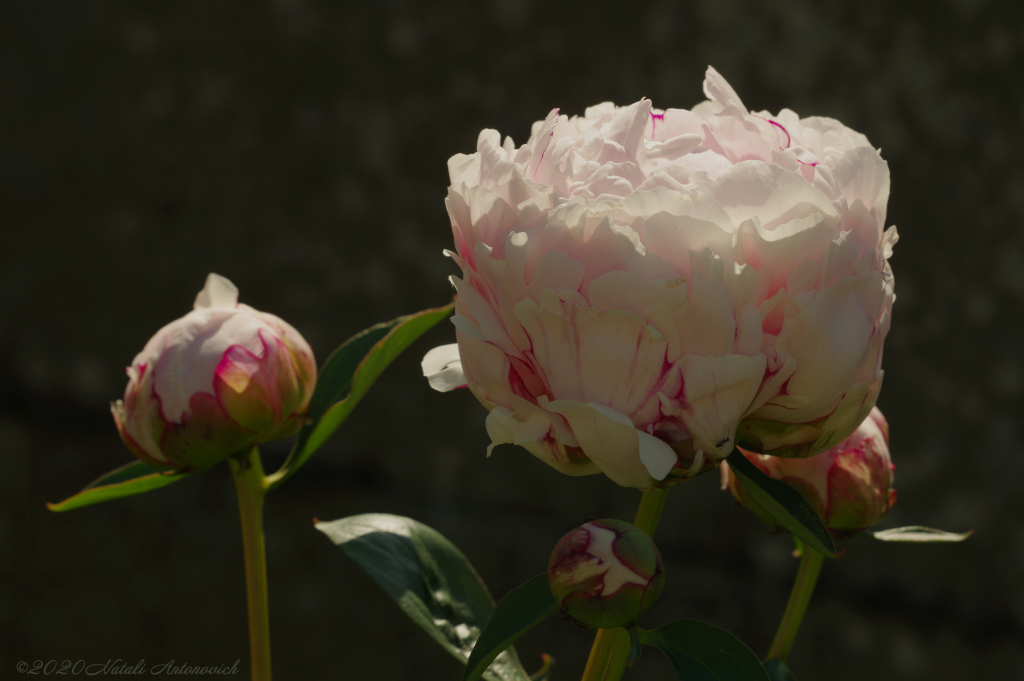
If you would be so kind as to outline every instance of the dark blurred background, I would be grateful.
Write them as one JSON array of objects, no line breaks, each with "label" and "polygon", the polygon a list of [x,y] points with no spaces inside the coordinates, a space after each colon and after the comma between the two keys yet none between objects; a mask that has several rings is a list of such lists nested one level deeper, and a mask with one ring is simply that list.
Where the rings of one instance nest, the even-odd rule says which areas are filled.
[{"label": "dark blurred background", "polygon": [[[243,301],[286,318],[307,337],[321,360],[347,336],[371,324],[450,300],[450,228],[443,204],[449,155],[473,151],[479,129],[491,126],[523,143],[532,123],[557,105],[570,114],[603,100],[626,104],[646,95],[659,107],[689,107],[700,101],[703,71],[711,63],[728,78],[750,108],[838,117],[880,146],[893,174],[889,216],[902,235],[893,260],[898,293],[880,404],[890,420],[900,500],[884,526],[918,523],[977,534],[962,546],[912,546],[853,541],[845,558],[827,564],[791,661],[800,680],[1024,679],[1024,452],[1022,448],[1024,212],[1024,24],[1021,3],[978,0],[815,2],[811,0],[593,3],[582,5],[521,0],[468,3],[192,0],[164,3],[9,0],[0,3],[0,678],[16,678],[15,662],[53,659],[248,664],[237,506],[225,467],[147,495],[57,515],[44,508],[128,459],[107,410],[127,382],[122,370],[157,328],[188,311],[209,270],[229,276],[240,288]],[[444,323],[393,365],[346,425],[294,479],[269,497],[266,514],[275,670],[280,679],[458,680],[462,668],[415,628],[367,577],[312,527],[311,521],[373,511],[408,515],[435,526],[462,547],[498,597],[543,568],[556,538],[585,516],[632,517],[639,494],[598,477],[564,478],[521,450],[505,445],[485,460],[484,410],[466,393],[435,395],[419,375],[419,360],[430,347],[454,340]],[[729,628],[763,655],[783,608],[796,567],[787,538],[768,535],[706,475],[672,492],[657,536],[670,571],[665,595],[645,622],[695,617]],[[592,636],[553,620],[520,641],[520,655],[532,671],[545,650],[557,658],[554,680],[578,679]],[[650,651],[629,678],[673,679],[666,661]],[[277,445],[265,453],[278,462],[286,449]]]}]

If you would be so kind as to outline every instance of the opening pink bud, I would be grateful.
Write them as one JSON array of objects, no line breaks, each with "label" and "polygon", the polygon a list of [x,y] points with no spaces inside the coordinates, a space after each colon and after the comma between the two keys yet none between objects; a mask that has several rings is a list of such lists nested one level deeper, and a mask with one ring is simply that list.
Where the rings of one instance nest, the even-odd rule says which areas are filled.
[{"label": "opening pink bud", "polygon": [[[896,492],[893,488],[894,470],[888,446],[888,425],[880,410],[875,407],[852,435],[826,452],[809,458],[789,459],[743,452],[746,457],[766,474],[795,488],[816,510],[830,529],[846,532],[854,532],[876,524],[896,501]],[[729,469],[727,464],[722,463],[723,488],[728,487],[735,497],[770,525],[775,523],[749,496]]]},{"label": "opening pink bud", "polygon": [[316,382],[316,365],[311,348],[296,330],[279,318],[238,303],[238,290],[227,278],[211,273],[196,300],[193,311],[159,330],[127,370],[129,379],[124,398],[111,405],[115,421],[126,446],[143,461],[161,465],[203,469],[253,445],[295,434],[301,426]]},{"label": "opening pink bud", "polygon": [[548,579],[552,594],[562,609],[577,622],[589,627],[604,628],[625,627],[633,623],[659,596],[664,584],[664,568],[661,556],[652,538],[634,525],[620,520],[603,519],[589,522],[569,532],[555,546],[548,563]]}]

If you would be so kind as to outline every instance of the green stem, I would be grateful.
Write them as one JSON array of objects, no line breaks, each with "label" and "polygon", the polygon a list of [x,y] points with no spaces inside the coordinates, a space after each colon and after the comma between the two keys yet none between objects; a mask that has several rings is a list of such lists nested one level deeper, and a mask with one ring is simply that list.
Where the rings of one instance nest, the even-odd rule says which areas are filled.
[{"label": "green stem", "polygon": [[798,541],[798,548],[801,553],[801,561],[786,608],[770,649],[767,658],[785,661],[788,657],[805,612],[813,593],[825,556]]},{"label": "green stem", "polygon": [[669,488],[644,491],[633,524],[653,538],[668,494]]},{"label": "green stem", "polygon": [[253,448],[249,453],[230,458],[229,462],[235,484],[239,506],[243,543],[249,625],[251,672],[253,681],[271,681],[271,673],[266,555],[263,527],[263,504],[268,485],[257,448]]},{"label": "green stem", "polygon": [[617,628],[613,629],[599,629],[597,634],[581,681],[616,681],[621,678],[623,672],[627,665],[631,650],[631,643],[629,634],[626,629]]},{"label": "green stem", "polygon": [[[630,636],[626,629],[599,629],[594,641],[588,661],[581,681],[620,681],[629,661],[632,647]],[[633,524],[653,537],[668,493],[668,488],[644,491]]]}]

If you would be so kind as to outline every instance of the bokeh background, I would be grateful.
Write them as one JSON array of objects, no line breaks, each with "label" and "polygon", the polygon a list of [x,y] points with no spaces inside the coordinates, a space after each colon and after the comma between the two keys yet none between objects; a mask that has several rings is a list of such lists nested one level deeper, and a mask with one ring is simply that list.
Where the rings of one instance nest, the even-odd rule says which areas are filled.
[{"label": "bokeh background", "polygon": [[[880,404],[890,420],[900,499],[885,525],[918,523],[977,534],[964,545],[920,547],[853,541],[845,558],[828,563],[791,660],[800,680],[1024,679],[1024,455],[1021,420],[1024,383],[1024,166],[1024,5],[993,0],[597,2],[579,6],[535,0],[328,2],[324,0],[180,0],[176,2],[5,0],[0,3],[0,678],[14,678],[17,660],[127,661],[248,664],[237,506],[225,467],[147,495],[58,515],[43,508],[129,458],[112,425],[107,404],[124,391],[124,368],[156,328],[188,311],[209,270],[234,279],[245,302],[290,320],[321,357],[364,326],[450,300],[449,222],[443,206],[448,156],[473,150],[479,129],[492,126],[523,143],[532,123],[557,105],[570,114],[607,99],[626,104],[647,95],[659,107],[688,107],[700,101],[704,68],[711,63],[728,78],[750,108],[833,116],[868,135],[891,165],[890,218],[902,235],[893,260],[898,292]],[[267,523],[275,669],[279,679],[455,680],[462,668],[407,622],[396,606],[310,523],[370,511],[408,515],[435,526],[463,548],[497,596],[541,570],[556,538],[587,515],[631,518],[639,494],[598,477],[567,479],[510,445],[485,460],[484,411],[468,393],[435,395],[418,373],[423,352],[454,337],[444,323],[393,365],[346,425],[292,481],[268,498]],[[665,596],[646,622],[696,617],[733,630],[759,653],[766,651],[796,568],[787,538],[768,535],[707,475],[673,491],[657,536],[670,570]],[[544,650],[556,655],[555,680],[579,678],[591,635],[552,620],[523,639],[518,650],[531,670]],[[651,651],[628,678],[673,679],[668,663]],[[287,449],[276,445],[265,454],[278,462]]]}]

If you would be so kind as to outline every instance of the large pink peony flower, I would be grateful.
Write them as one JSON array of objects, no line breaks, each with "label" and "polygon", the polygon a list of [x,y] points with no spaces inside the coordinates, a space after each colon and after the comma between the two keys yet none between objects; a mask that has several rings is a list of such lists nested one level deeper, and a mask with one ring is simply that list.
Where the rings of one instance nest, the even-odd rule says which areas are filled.
[{"label": "large pink peony flower", "polygon": [[115,421],[126,446],[140,459],[160,465],[204,468],[256,444],[293,435],[300,428],[316,382],[316,366],[311,348],[296,330],[279,318],[238,303],[238,290],[227,278],[210,274],[190,313],[159,330],[127,369],[129,379],[124,398],[111,405]]},{"label": "large pink peony flower", "polygon": [[[893,488],[894,470],[888,446],[889,434],[888,424],[877,406],[856,430],[846,439],[826,452],[809,458],[787,459],[744,452],[745,456],[771,478],[785,482],[799,491],[815,509],[829,528],[849,532],[861,530],[877,523],[896,501],[896,492]],[[729,489],[738,500],[759,515],[770,526],[776,522],[749,497],[727,465],[723,463],[721,470],[723,489]]]},{"label": "large pink peony flower", "polygon": [[602,472],[621,485],[645,488],[674,483],[712,467],[739,443],[755,451],[788,457],[811,456],[845,439],[870,411],[881,385],[882,344],[889,327],[894,282],[887,261],[897,237],[895,227],[883,232],[889,187],[888,166],[864,136],[829,118],[799,118],[793,111],[751,113],[716,70],[708,68],[703,90],[710,99],[691,110],[656,110],[647,99],[622,108],[605,102],[572,119],[553,110],[521,148],[492,129],[480,133],[476,153],[449,159],[451,182],[447,201],[462,277],[452,279],[458,291],[456,309],[457,344],[434,349],[424,360],[424,371],[439,391],[466,385],[490,411],[486,422],[493,444],[514,442],[568,475]]}]

